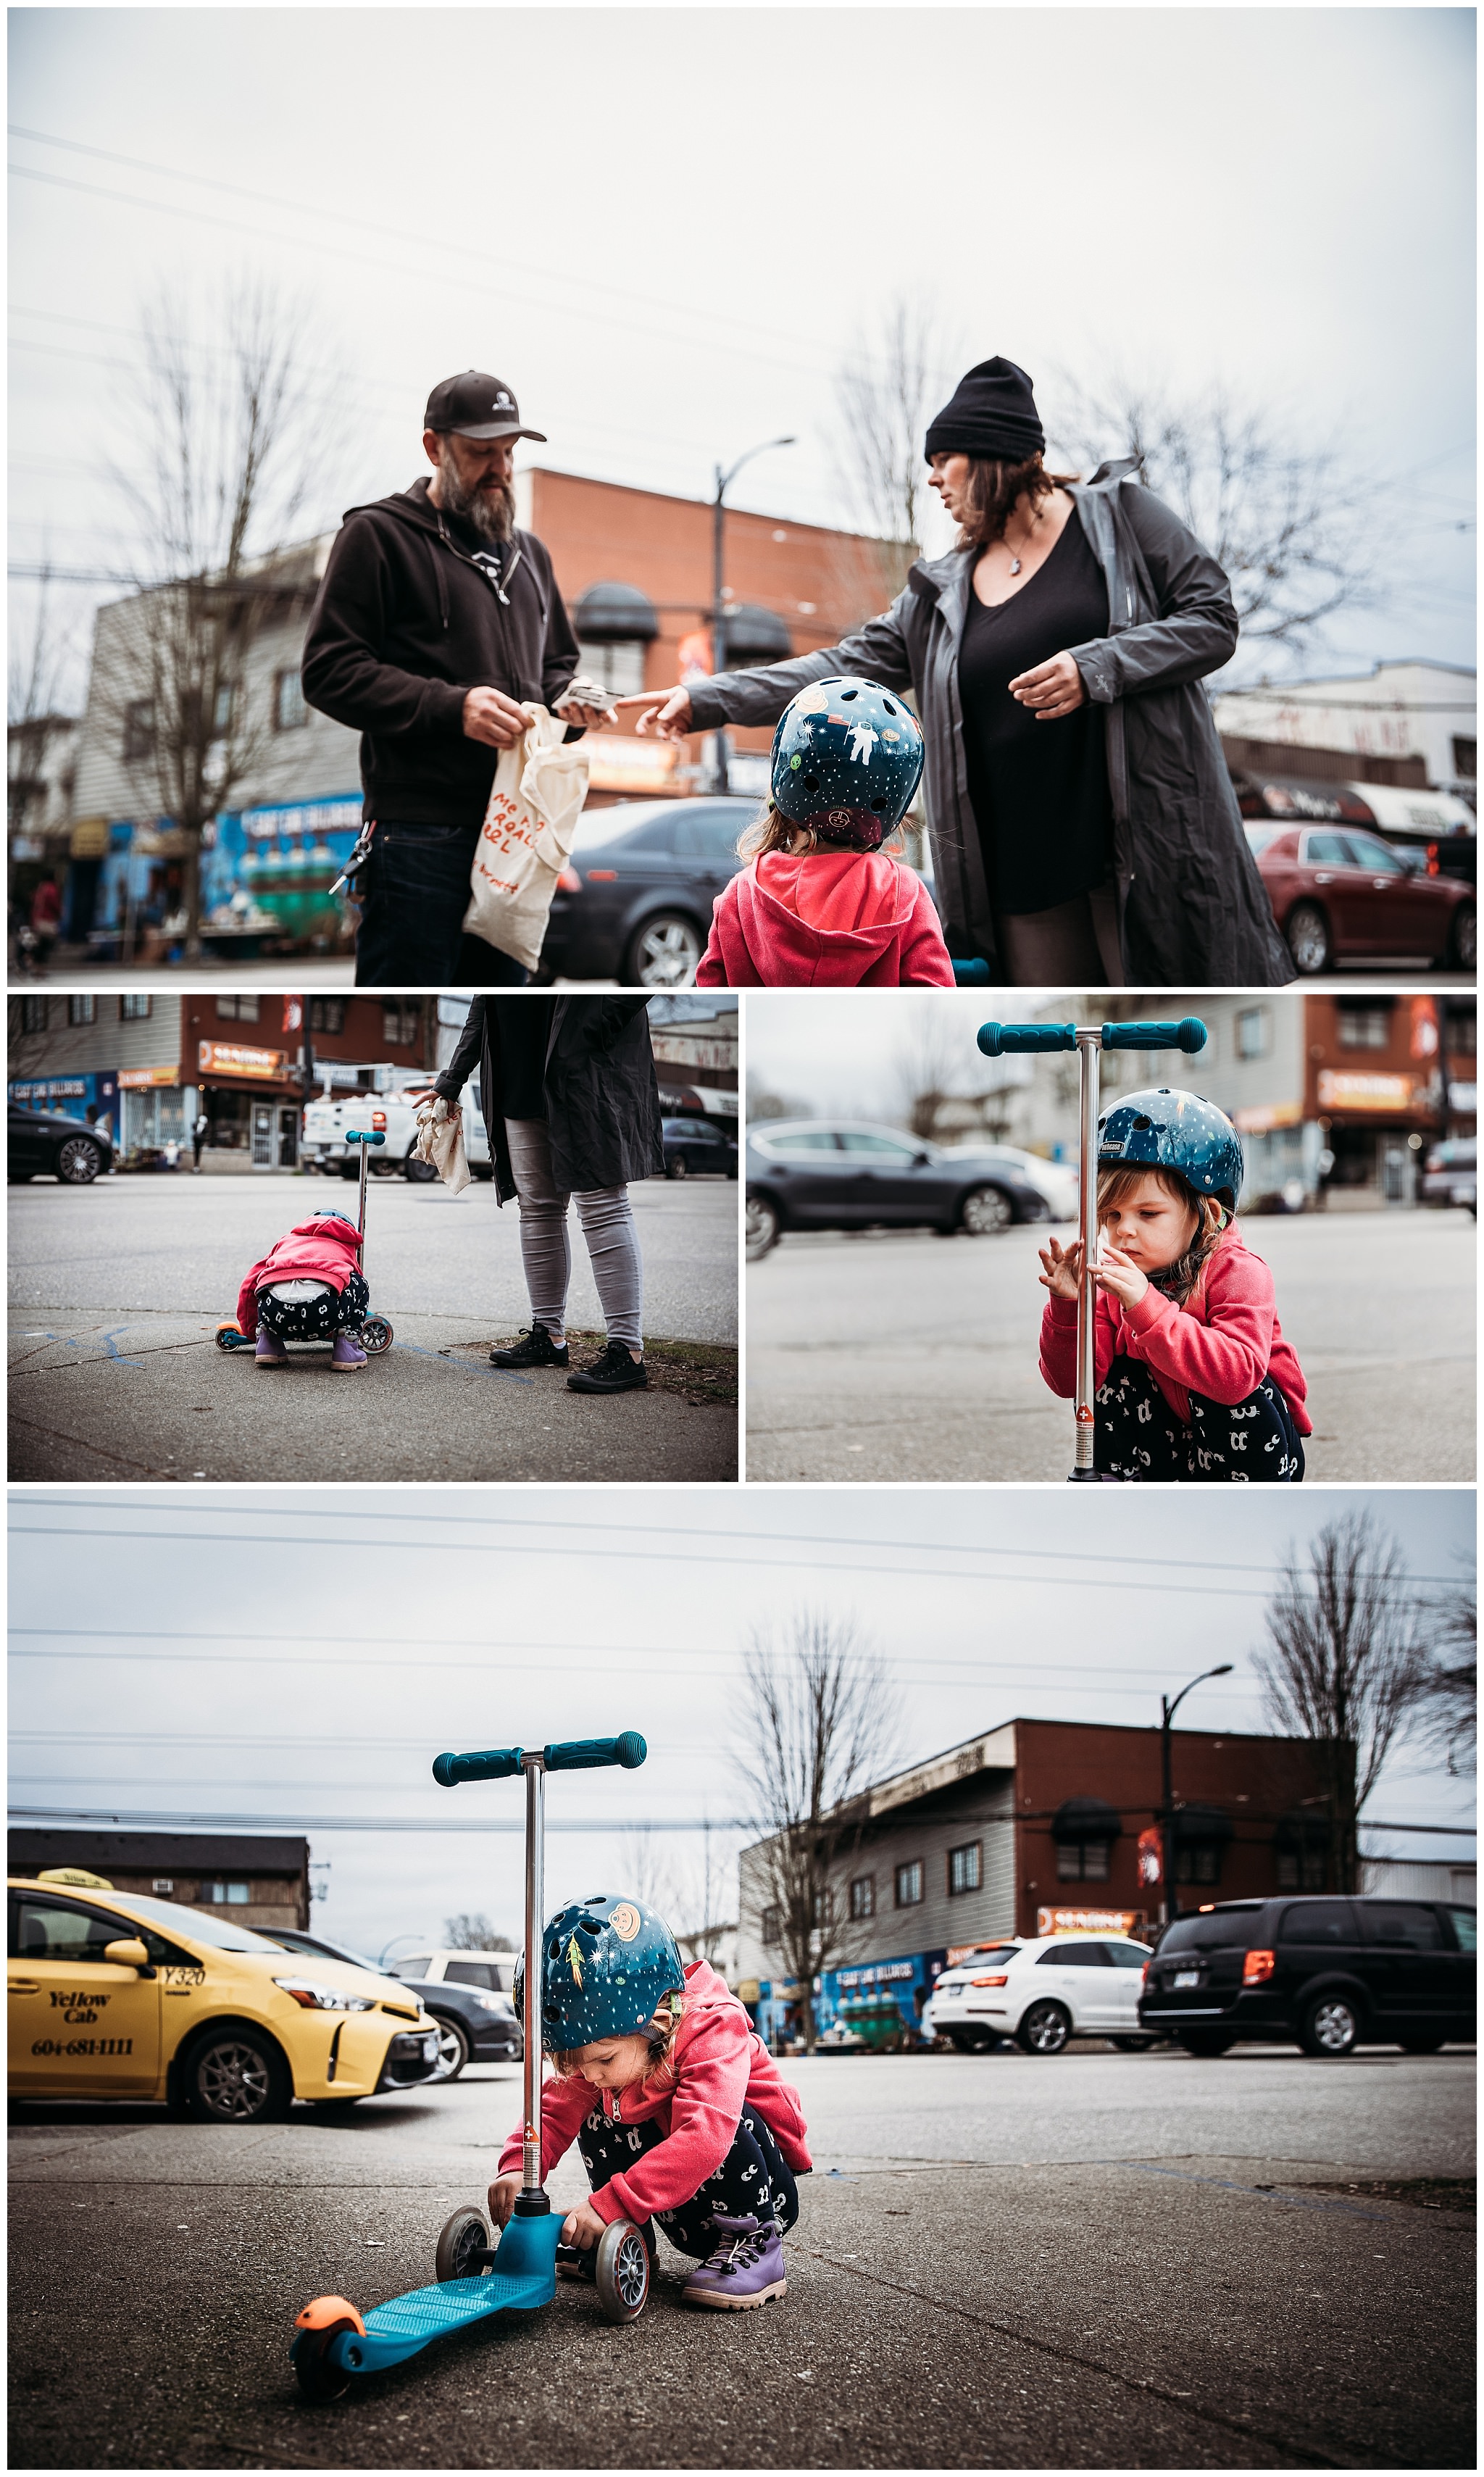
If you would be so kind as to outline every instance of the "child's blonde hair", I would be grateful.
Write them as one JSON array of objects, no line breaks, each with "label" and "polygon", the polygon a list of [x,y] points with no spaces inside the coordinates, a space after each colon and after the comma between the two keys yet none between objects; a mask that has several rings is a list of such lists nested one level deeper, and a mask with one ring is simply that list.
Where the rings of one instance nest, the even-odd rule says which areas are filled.
[{"label": "child's blonde hair", "polygon": [[[661,2007],[642,2031],[649,2049],[649,2061],[640,2081],[646,2084],[664,2071],[674,2082],[673,2049],[687,2002],[682,1989],[674,1989],[663,2000]],[[581,2076],[583,2048],[555,2051],[551,2058],[558,2077]]]},{"label": "child's blonde hair", "polygon": [[1157,1286],[1183,1306],[1190,1296],[1232,1217],[1218,1198],[1199,1194],[1178,1169],[1159,1163],[1122,1163],[1098,1170],[1095,1212],[1100,1225],[1147,1180],[1151,1180],[1170,1198],[1195,1213],[1196,1226],[1191,1244],[1181,1257],[1161,1271]]},{"label": "child's blonde hair", "polygon": [[[736,847],[739,857],[746,862],[779,849],[793,856],[805,856],[822,848],[851,850],[852,846],[832,843],[824,844],[813,827],[792,820],[779,812],[769,798],[741,835]],[[898,831],[880,848],[887,857],[898,857],[904,848]]]}]

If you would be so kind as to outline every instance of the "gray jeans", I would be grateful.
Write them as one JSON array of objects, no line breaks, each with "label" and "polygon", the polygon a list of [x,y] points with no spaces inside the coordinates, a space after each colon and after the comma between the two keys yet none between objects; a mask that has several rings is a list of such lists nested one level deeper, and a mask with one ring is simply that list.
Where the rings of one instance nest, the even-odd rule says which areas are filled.
[{"label": "gray jeans", "polygon": [[[505,1120],[505,1128],[519,1202],[522,1261],[533,1318],[559,1341],[565,1336],[565,1314],[571,1265],[567,1225],[568,1193],[556,1187],[552,1175],[548,1131],[545,1120]],[[610,1188],[577,1192],[575,1199],[609,1339],[641,1352],[642,1259],[626,1186]]]}]

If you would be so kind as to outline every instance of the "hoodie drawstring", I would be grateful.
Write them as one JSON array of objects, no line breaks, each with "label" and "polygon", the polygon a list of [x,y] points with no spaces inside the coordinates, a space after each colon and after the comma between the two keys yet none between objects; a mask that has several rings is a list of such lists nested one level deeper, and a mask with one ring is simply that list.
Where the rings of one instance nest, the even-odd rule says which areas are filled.
[{"label": "hoodie drawstring", "polygon": [[440,563],[438,559],[435,538],[425,533],[423,537],[427,544],[436,583],[441,627],[446,634],[449,624],[449,612],[445,579]]}]

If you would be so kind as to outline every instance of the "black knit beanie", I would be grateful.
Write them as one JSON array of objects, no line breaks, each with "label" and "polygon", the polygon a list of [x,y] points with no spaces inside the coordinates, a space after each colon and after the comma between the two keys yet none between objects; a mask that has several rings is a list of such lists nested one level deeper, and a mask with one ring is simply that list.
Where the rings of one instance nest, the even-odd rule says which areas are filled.
[{"label": "black knit beanie", "polygon": [[948,404],[935,416],[926,433],[925,453],[929,461],[939,451],[1023,462],[1045,446],[1045,436],[1038,416],[1030,377],[1015,363],[998,355],[976,365],[960,382]]}]

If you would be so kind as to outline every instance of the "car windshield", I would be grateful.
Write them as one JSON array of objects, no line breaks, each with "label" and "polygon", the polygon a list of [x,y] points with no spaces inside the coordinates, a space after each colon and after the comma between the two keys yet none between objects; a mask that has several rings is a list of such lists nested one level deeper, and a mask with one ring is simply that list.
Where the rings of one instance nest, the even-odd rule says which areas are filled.
[{"label": "car windshield", "polygon": [[978,1970],[1002,1964],[1016,1957],[1019,1947],[1012,1943],[984,1950],[955,1962],[943,1974],[944,1980],[970,1976]]},{"label": "car windshield", "polygon": [[316,1955],[339,1961],[380,1976],[388,1975],[377,1962],[348,1948],[337,1946],[325,1939],[317,1939],[284,1932],[270,1939],[281,1942],[286,1950],[295,1951],[313,1959]]},{"label": "car windshield", "polygon": [[1219,1912],[1178,1918],[1170,1923],[1158,1947],[1160,1959],[1184,1951],[1197,1952],[1245,1944],[1257,1914],[1255,1908],[1241,1912]]},{"label": "car windshield", "polygon": [[137,1911],[173,1933],[223,1950],[280,1952],[286,1948],[269,1938],[180,1904],[133,1893],[126,1896],[130,1911]]}]

